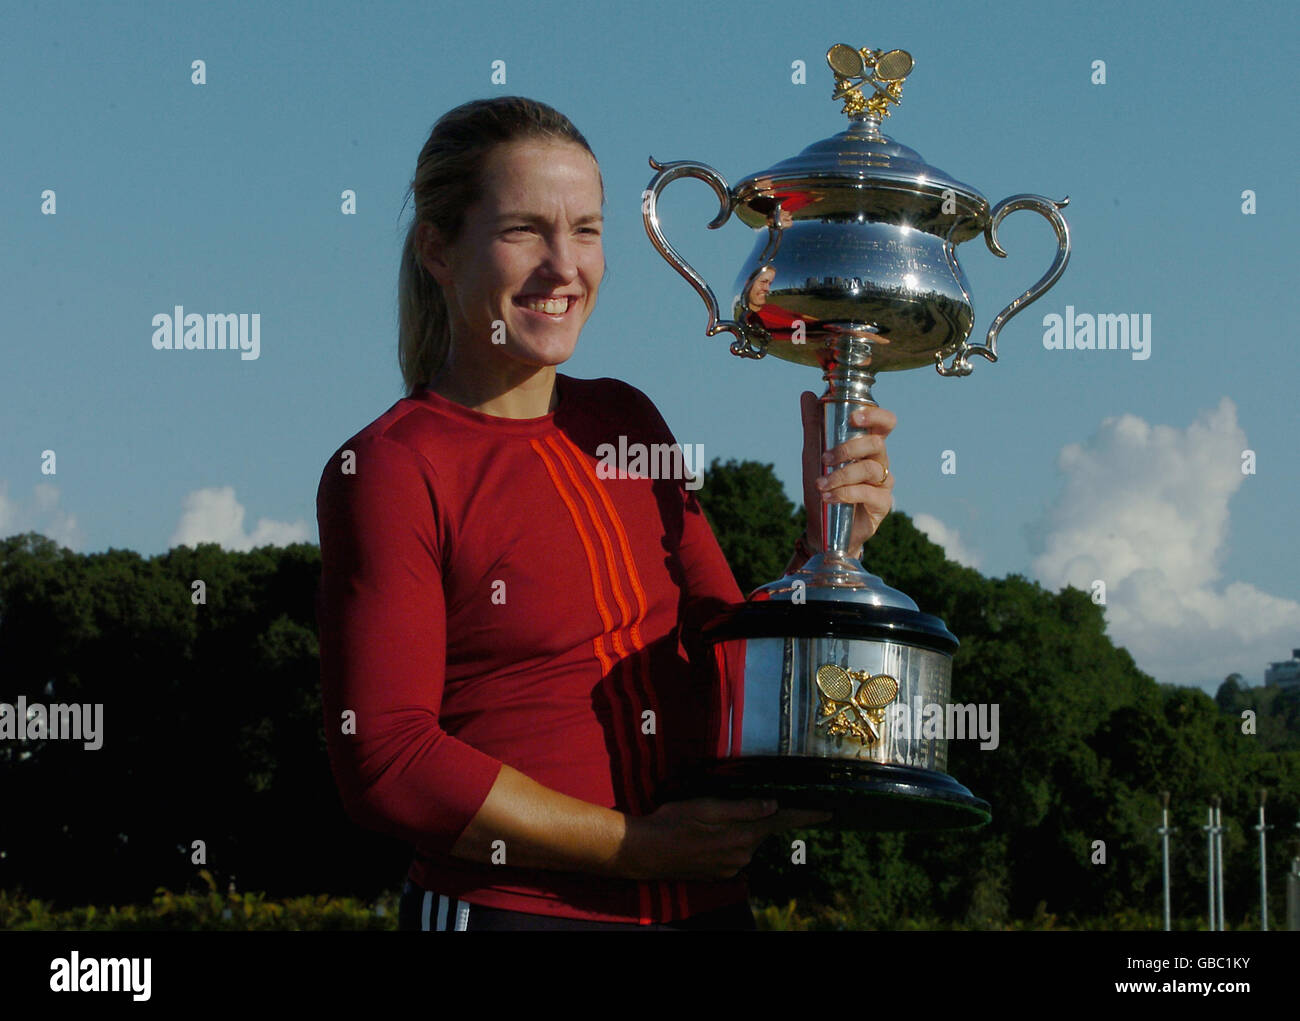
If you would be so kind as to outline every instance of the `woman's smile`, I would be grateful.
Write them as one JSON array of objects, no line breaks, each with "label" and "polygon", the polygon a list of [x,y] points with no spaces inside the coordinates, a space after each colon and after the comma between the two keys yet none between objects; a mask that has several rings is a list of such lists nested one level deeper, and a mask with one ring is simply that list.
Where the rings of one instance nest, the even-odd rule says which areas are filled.
[{"label": "woman's smile", "polygon": [[562,321],[567,314],[577,302],[577,297],[570,295],[547,296],[541,295],[520,295],[513,300],[515,305],[554,321]]}]

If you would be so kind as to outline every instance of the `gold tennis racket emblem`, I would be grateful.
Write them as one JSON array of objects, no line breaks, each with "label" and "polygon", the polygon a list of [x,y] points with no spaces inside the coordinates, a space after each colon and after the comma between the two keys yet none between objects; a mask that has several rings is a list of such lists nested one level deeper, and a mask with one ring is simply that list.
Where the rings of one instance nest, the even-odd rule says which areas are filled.
[{"label": "gold tennis racket emblem", "polygon": [[[866,48],[856,49],[845,44],[836,44],[829,49],[826,56],[827,62],[835,76],[836,88],[832,97],[834,101],[845,100],[844,112],[853,116],[866,111],[880,118],[890,116],[890,104],[898,105],[901,100],[903,83],[914,68],[913,58],[908,52],[900,49],[885,51]],[[864,90],[868,87],[873,91],[867,99]]]},{"label": "gold tennis racket emblem", "polygon": [[[819,726],[825,725],[827,736],[844,736],[856,741],[865,748],[879,740],[885,709],[898,695],[897,679],[885,674],[868,675],[865,671],[846,670],[834,664],[826,664],[818,668],[816,676],[820,706]],[[854,692],[855,680],[858,688]]]}]

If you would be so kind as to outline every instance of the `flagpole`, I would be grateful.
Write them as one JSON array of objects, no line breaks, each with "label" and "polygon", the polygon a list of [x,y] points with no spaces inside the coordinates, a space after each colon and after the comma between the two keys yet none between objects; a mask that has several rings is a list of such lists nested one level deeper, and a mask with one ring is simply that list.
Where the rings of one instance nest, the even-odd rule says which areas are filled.
[{"label": "flagpole", "polygon": [[1157,831],[1160,835],[1162,840],[1163,886],[1163,918],[1165,931],[1171,931],[1171,894],[1169,852],[1169,835],[1177,830],[1171,829],[1168,824],[1170,792],[1164,790],[1163,795],[1162,824]]},{"label": "flagpole", "polygon": [[1216,931],[1215,860],[1214,817],[1213,807],[1208,807],[1207,812],[1207,825],[1202,828],[1207,834],[1207,863],[1208,913],[1208,931]]},{"label": "flagpole", "polygon": [[1267,790],[1260,789],[1259,821],[1255,828],[1259,834],[1260,869],[1261,931],[1268,931],[1267,880],[1266,831],[1272,827],[1265,824],[1265,805]]},{"label": "flagpole", "polygon": [[1218,903],[1218,919],[1219,931],[1225,931],[1224,889],[1223,872],[1223,845],[1222,836],[1224,829],[1221,823],[1221,798],[1217,795],[1214,800],[1216,856],[1217,879],[1216,884]]}]

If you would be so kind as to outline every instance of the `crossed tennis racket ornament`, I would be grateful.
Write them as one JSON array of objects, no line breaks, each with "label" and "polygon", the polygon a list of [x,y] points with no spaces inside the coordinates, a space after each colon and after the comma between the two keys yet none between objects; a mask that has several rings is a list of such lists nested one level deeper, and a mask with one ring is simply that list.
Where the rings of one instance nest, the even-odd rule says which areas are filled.
[{"label": "crossed tennis racket ornament", "polygon": [[[832,97],[835,101],[845,100],[844,113],[853,114],[868,111],[878,117],[890,116],[889,104],[898,104],[901,99],[903,81],[913,69],[913,59],[907,51],[896,49],[884,51],[865,48],[857,49],[844,44],[835,44],[827,53],[827,61],[835,77],[836,88]],[[862,89],[869,85],[873,91],[871,98],[864,97]]]},{"label": "crossed tennis racket ornament", "polygon": [[[847,670],[835,664],[824,664],[817,670],[816,679],[820,704],[819,726],[825,725],[827,736],[844,736],[857,741],[864,749],[879,740],[886,707],[897,698],[899,686],[895,678],[886,674],[869,675],[866,671]],[[854,681],[858,688],[854,692]]]}]

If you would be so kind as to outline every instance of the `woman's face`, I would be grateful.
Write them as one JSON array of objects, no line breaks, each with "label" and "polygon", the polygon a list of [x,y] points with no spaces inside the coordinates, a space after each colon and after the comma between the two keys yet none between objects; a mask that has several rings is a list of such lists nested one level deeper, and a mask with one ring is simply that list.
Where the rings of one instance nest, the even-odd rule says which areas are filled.
[{"label": "woman's face", "polygon": [[766,304],[776,272],[774,267],[764,267],[753,282],[749,292],[749,307],[756,311]]},{"label": "woman's face", "polygon": [[434,241],[426,250],[426,263],[446,296],[457,353],[480,359],[509,359],[539,366],[560,364],[572,356],[580,331],[593,309],[605,266],[602,241],[601,186],[596,162],[583,147],[566,142],[528,141],[499,145],[489,155],[484,169],[482,198],[467,209],[458,241],[440,249]]}]

